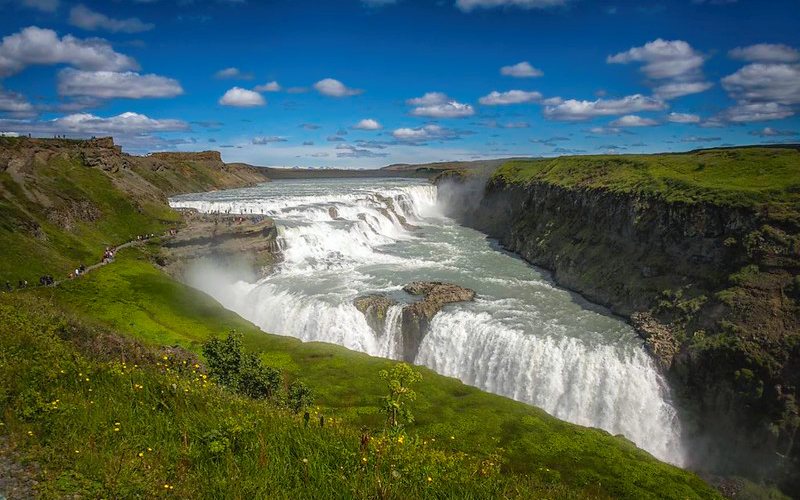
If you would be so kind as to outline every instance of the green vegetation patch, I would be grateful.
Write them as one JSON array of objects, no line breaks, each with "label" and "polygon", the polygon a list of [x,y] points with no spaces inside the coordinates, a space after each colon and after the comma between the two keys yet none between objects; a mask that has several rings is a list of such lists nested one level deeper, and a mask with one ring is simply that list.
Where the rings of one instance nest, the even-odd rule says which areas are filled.
[{"label": "green vegetation patch", "polygon": [[568,188],[605,189],[614,192],[628,192],[655,195],[667,200],[692,203],[706,202],[730,206],[749,206],[768,203],[800,203],[800,150],[787,148],[735,148],[731,149],[714,149],[682,154],[565,156],[556,158],[509,161],[494,173],[494,179],[514,184],[545,182]]},{"label": "green vegetation patch", "polygon": [[[292,338],[266,334],[234,314],[224,309],[206,295],[173,281],[153,267],[145,253],[132,249],[121,252],[116,263],[55,289],[38,290],[36,294],[84,318],[155,345],[179,345],[198,353],[206,340],[237,329],[246,348],[260,353],[265,364],[283,370],[290,379],[299,378],[313,390],[321,413],[354,428],[364,425],[374,430],[384,428],[386,419],[379,409],[387,388],[377,373],[393,366],[393,362],[353,352],[337,346],[319,343],[304,343]],[[407,426],[407,432],[442,452],[465,453],[472,456],[487,458],[503,450],[505,472],[565,486],[584,495],[636,498],[680,498],[715,497],[715,492],[693,474],[660,462],[628,441],[599,430],[586,428],[560,421],[533,407],[481,391],[419,367],[423,380],[414,386],[418,398],[413,403],[414,423]]]}]

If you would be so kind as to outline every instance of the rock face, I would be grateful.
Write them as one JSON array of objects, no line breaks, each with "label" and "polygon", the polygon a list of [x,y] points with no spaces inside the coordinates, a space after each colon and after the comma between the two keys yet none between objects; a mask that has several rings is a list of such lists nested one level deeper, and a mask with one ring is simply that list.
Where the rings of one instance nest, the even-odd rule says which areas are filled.
[{"label": "rock face", "polygon": [[168,273],[180,280],[185,281],[185,274],[191,266],[199,261],[209,261],[215,266],[235,272],[241,279],[254,280],[262,277],[271,272],[272,266],[281,259],[280,249],[277,239],[277,230],[273,221],[265,217],[210,215],[199,214],[192,211],[184,211],[185,226],[173,237],[164,242],[158,264]]},{"label": "rock face", "polygon": [[800,224],[797,210],[719,206],[709,203],[668,202],[652,196],[577,187],[567,188],[541,181],[525,185],[507,183],[494,176],[475,199],[464,199],[464,184],[443,178],[439,185],[439,197],[449,200],[454,218],[499,239],[504,246],[530,262],[551,270],[556,281],[631,319],[652,354],[665,369],[685,412],[684,423],[694,447],[694,467],[781,481],[789,491],[800,491],[800,446],[794,445],[800,419],[796,400],[800,386]]},{"label": "rock face", "polygon": [[[402,289],[407,293],[414,296],[421,296],[421,299],[404,306],[402,312],[401,327],[403,359],[412,363],[417,354],[421,343],[434,316],[447,304],[474,300],[475,291],[454,284],[438,282],[420,282],[409,283]],[[354,300],[354,304],[365,316],[371,328],[379,335],[384,335],[388,310],[399,302],[385,295],[378,294],[360,297]]]}]

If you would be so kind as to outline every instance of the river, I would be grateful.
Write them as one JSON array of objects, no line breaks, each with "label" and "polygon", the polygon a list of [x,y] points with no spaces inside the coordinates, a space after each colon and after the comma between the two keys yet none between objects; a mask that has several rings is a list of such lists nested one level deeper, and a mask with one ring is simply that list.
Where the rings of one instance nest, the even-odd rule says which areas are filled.
[{"label": "river", "polygon": [[305,341],[325,341],[377,356],[397,359],[401,356],[400,306],[394,306],[386,316],[385,335],[377,335],[353,304],[354,298],[371,293],[387,293],[402,302],[412,300],[401,287],[418,279],[451,282],[477,291],[476,301],[448,305],[435,316],[413,362],[482,389],[534,405],[563,420],[621,434],[662,460],[681,466],[685,459],[679,420],[668,387],[634,331],[624,321],[553,283],[546,273],[505,252],[481,233],[459,225],[446,216],[438,203],[436,187],[423,180],[387,179],[280,180],[250,188],[176,196],[170,201],[173,207],[194,208],[204,213],[265,214],[276,220],[284,259],[273,274],[255,283],[218,279],[195,279],[192,284],[267,332],[295,337]]}]

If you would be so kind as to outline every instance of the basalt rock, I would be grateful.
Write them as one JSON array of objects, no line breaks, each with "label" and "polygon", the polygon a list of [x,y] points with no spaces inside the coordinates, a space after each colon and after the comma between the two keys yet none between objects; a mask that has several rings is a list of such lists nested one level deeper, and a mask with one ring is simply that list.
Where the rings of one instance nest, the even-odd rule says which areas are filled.
[{"label": "basalt rock", "polygon": [[684,414],[685,428],[694,453],[690,466],[714,471],[782,482],[788,490],[800,491],[800,415],[797,402],[800,383],[800,225],[797,207],[750,206],[667,200],[654,195],[579,186],[567,187],[541,180],[527,184],[510,182],[499,176],[491,178],[479,191],[465,191],[463,184],[444,178],[439,185],[439,197],[453,207],[449,215],[469,226],[484,231],[529,262],[550,270],[557,282],[629,318],[668,377]]},{"label": "basalt rock", "polygon": [[[422,341],[434,316],[447,304],[474,300],[476,294],[473,290],[449,283],[420,281],[408,284],[402,289],[407,293],[414,296],[421,296],[421,299],[404,306],[402,312],[401,326],[403,359],[410,362],[414,361]],[[381,294],[358,297],[354,302],[355,307],[364,314],[371,328],[379,335],[385,334],[386,317],[390,307],[397,305],[398,301]]]}]

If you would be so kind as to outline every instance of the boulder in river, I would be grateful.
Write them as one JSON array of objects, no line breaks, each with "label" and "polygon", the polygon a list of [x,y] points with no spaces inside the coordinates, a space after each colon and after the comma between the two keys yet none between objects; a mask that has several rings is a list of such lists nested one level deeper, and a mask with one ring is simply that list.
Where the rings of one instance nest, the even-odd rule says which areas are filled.
[{"label": "boulder in river", "polygon": [[[416,281],[406,285],[403,289],[406,293],[423,298],[403,307],[401,327],[403,359],[410,362],[415,359],[422,341],[434,316],[447,304],[474,300],[476,294],[473,290],[457,285],[449,283]],[[354,302],[355,307],[364,314],[371,328],[379,335],[385,335],[386,319],[389,309],[399,302],[383,294],[375,294],[357,298]]]}]

